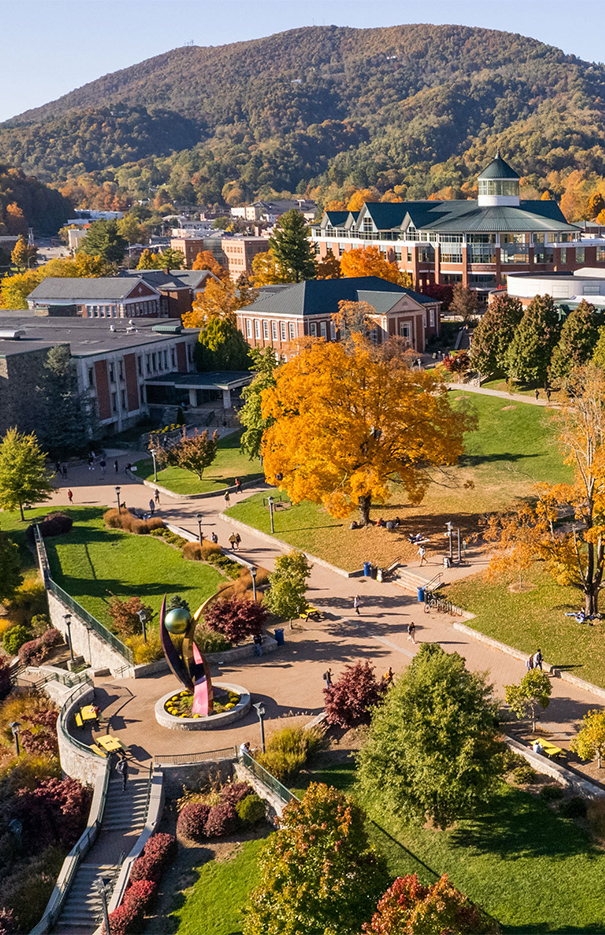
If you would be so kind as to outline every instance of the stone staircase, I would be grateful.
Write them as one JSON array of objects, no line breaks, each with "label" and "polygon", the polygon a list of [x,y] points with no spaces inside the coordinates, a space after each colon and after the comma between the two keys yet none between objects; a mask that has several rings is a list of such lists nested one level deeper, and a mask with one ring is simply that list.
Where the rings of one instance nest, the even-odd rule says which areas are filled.
[{"label": "stone staircase", "polygon": [[392,576],[389,580],[394,584],[416,595],[419,587],[425,588],[430,587],[431,590],[436,590],[440,585],[442,576],[441,572],[429,579],[425,578],[418,574],[400,566],[394,572]]},{"label": "stone staircase", "polygon": [[[145,824],[148,804],[148,777],[132,776],[123,792],[121,778],[110,779],[102,821],[96,842],[78,867],[56,925],[52,931],[58,935],[92,935],[102,920],[102,901],[98,883],[99,879],[103,882],[107,899],[109,903],[123,858],[128,853]],[[133,836],[128,840],[124,840],[128,836]]]}]

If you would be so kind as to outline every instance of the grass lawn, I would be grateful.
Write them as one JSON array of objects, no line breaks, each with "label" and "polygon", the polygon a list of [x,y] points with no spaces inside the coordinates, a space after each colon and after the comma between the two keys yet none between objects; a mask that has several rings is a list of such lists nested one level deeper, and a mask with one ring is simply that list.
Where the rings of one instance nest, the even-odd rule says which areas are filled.
[{"label": "grass lawn", "polygon": [[75,507],[66,510],[75,520],[70,534],[45,540],[53,579],[101,622],[108,626],[111,622],[107,609],[113,594],[123,599],[138,595],[157,612],[160,608],[164,593],[179,594],[189,602],[193,611],[226,579],[217,569],[202,563],[185,561],[178,550],[155,537],[134,535],[115,529],[106,529],[102,519],[104,510],[99,508]]},{"label": "grass lawn", "polygon": [[37,562],[34,552],[29,548],[26,537],[26,531],[31,522],[38,517],[47,515],[53,508],[48,506],[43,508],[25,510],[25,523],[21,520],[19,512],[0,511],[0,530],[8,535],[19,546],[19,553],[22,569],[26,571],[37,569]]},{"label": "grass lawn", "polygon": [[535,563],[530,570],[523,573],[523,581],[532,584],[534,589],[520,593],[510,593],[508,583],[519,580],[515,574],[505,581],[491,582],[482,573],[448,586],[444,591],[451,601],[477,616],[465,624],[528,654],[540,647],[546,661],[560,668],[567,668],[578,676],[605,688],[605,621],[595,621],[592,627],[565,616],[565,612],[578,610],[583,604],[581,593],[573,588],[560,586],[545,572],[541,563]]},{"label": "grass lawn", "polygon": [[223,861],[212,860],[200,867],[197,881],[183,893],[183,904],[169,915],[170,931],[177,935],[241,935],[242,913],[248,894],[257,884],[258,879],[257,854],[265,840],[261,839],[244,842],[236,857]]},{"label": "grass lawn", "polygon": [[[509,392],[506,379],[498,377],[485,381],[480,385],[484,388],[505,392]],[[535,388],[529,388],[525,386],[515,386],[513,393],[535,398]],[[551,403],[562,401],[565,398],[563,393],[553,388],[551,391]],[[546,399],[546,393],[542,386],[538,387],[541,401]]]},{"label": "grass lawn", "polygon": [[[369,833],[377,847],[384,853],[393,876],[416,872],[423,882],[430,883],[446,872],[454,884],[499,921],[507,935],[532,935],[540,933],[603,933],[605,913],[605,893],[602,882],[605,871],[605,853],[594,845],[586,832],[572,821],[560,817],[538,798],[516,788],[504,784],[489,808],[477,820],[460,822],[452,829],[440,831],[402,825],[379,809],[370,807]],[[353,791],[355,775],[353,765],[336,767],[334,785]],[[331,782],[331,769],[312,774],[309,780]]]},{"label": "grass lawn", "polygon": [[[168,467],[158,472],[158,484],[178,494],[193,494],[217,491],[233,484],[235,478],[239,477],[242,483],[264,476],[259,459],[250,460],[248,456],[241,453],[239,449],[241,432],[235,432],[220,439],[216,458],[212,465],[204,471],[202,482],[192,473],[177,467]],[[137,476],[145,480],[154,480],[152,460],[137,461]]]},{"label": "grass lawn", "polygon": [[[420,531],[434,539],[427,551],[443,552],[445,523],[450,519],[466,535],[476,531],[479,517],[486,512],[504,508],[516,498],[530,495],[534,484],[541,481],[553,483],[571,480],[571,472],[562,462],[550,423],[551,413],[543,408],[486,396],[455,391],[451,394],[454,408],[468,407],[478,414],[478,428],[466,436],[466,451],[459,465],[449,471],[447,476],[433,471],[434,479],[421,505],[413,506],[408,503],[400,485],[393,484],[393,497],[386,506],[375,506],[372,511],[372,519],[400,516],[404,524],[392,533],[377,527],[350,531],[350,519],[333,519],[322,507],[306,502],[275,514],[275,536],[350,571],[360,568],[362,561],[371,559],[384,567],[396,560],[411,561],[416,559],[416,548],[410,547],[406,534]],[[228,510],[228,514],[265,532],[270,532],[269,513],[263,502],[268,493],[263,493],[239,502]]]}]

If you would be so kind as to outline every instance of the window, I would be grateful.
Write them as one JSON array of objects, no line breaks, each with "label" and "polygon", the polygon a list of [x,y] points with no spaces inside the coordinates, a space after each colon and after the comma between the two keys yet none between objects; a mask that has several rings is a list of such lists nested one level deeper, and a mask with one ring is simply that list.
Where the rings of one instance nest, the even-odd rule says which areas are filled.
[{"label": "window", "polygon": [[268,340],[270,336],[269,329],[269,322],[267,321],[263,321],[263,339]]},{"label": "window", "polygon": [[596,261],[599,262],[605,262],[605,247],[601,246],[597,246],[596,251]]},{"label": "window", "polygon": [[429,324],[432,328],[435,324],[435,310],[436,309],[432,308],[429,311]]},{"label": "window", "polygon": [[291,322],[289,324],[289,336],[290,340],[291,340],[295,339],[296,335],[296,328],[295,323]]},{"label": "window", "polygon": [[114,392],[111,395],[111,408],[113,413],[117,413],[117,394],[118,393]]},{"label": "window", "polygon": [[126,394],[124,390],[122,390],[121,393],[121,398],[122,410],[126,410],[127,406],[126,401]]},{"label": "window", "polygon": [[157,354],[155,351],[152,356],[153,364],[153,368],[154,374],[158,369]]},{"label": "window", "polygon": [[598,283],[584,283],[583,290],[583,295],[598,295],[600,287]]},{"label": "window", "polygon": [[256,339],[260,339],[261,335],[261,322],[258,320],[254,320],[254,331],[255,337]]},{"label": "window", "polygon": [[137,363],[138,375],[143,378],[143,361],[141,356],[137,357]]},{"label": "window", "polygon": [[246,337],[251,338],[253,333],[252,330],[252,322],[249,318],[246,321]]},{"label": "window", "polygon": [[309,334],[314,337],[318,336],[317,335],[317,323],[315,322],[310,322],[309,327]]},{"label": "window", "polygon": [[108,368],[109,372],[109,381],[113,383],[115,380],[114,364],[111,361]]},{"label": "window", "polygon": [[172,363],[172,367],[176,369],[176,350],[174,347],[171,349]]},{"label": "window", "polygon": [[333,321],[331,321],[330,324],[330,338],[332,341],[336,340],[336,327]]},{"label": "window", "polygon": [[371,233],[374,229],[374,225],[371,217],[366,216],[363,220],[363,229],[364,233]]},{"label": "window", "polygon": [[560,262],[564,265],[567,261],[567,249],[565,248],[561,248],[560,253]]},{"label": "window", "polygon": [[121,358],[118,362],[118,372],[120,381],[124,381],[124,368],[123,361]]},{"label": "window", "polygon": [[577,263],[585,263],[585,247],[576,247],[576,253],[575,258]]},{"label": "window", "polygon": [[89,366],[88,371],[88,381],[89,387],[94,387],[94,368]]},{"label": "window", "polygon": [[410,327],[409,323],[399,323],[399,335],[405,338],[409,338],[410,334]]},{"label": "window", "polygon": [[280,322],[280,333],[281,341],[285,341],[287,340],[287,336],[286,323],[284,322]]},{"label": "window", "polygon": [[277,322],[273,321],[271,324],[271,327],[272,339],[276,341],[278,338],[278,326]]},{"label": "window", "polygon": [[320,336],[325,339],[327,335],[327,325],[326,321],[321,321],[320,324]]},{"label": "window", "polygon": [[146,369],[148,376],[151,372],[151,359],[149,354],[147,354],[146,357]]}]

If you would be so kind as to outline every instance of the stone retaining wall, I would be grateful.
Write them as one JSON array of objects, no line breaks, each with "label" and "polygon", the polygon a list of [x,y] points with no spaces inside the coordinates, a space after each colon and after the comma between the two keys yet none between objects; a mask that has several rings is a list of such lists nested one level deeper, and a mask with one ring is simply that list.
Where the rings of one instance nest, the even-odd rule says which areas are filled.
[{"label": "stone retaining wall", "polygon": [[68,700],[62,709],[57,727],[57,733],[61,766],[63,773],[88,785],[93,785],[98,775],[105,769],[106,761],[92,752],[87,752],[79,747],[75,742],[71,742],[69,734],[65,734],[61,727],[61,721],[66,724],[71,716],[83,705],[89,704],[94,698],[94,687],[92,684],[86,692],[78,693],[76,699],[72,703]]},{"label": "stone retaining wall", "polygon": [[594,799],[605,795],[605,790],[588,779],[582,777],[542,755],[536,753],[530,748],[510,737],[505,737],[505,743],[510,749],[524,757],[537,772],[548,775],[558,783],[589,799]]},{"label": "stone retaining wall", "polygon": [[189,789],[200,791],[212,781],[219,780],[222,784],[232,778],[234,774],[234,765],[233,758],[226,758],[215,760],[206,760],[199,763],[174,765],[161,763],[161,757],[157,757],[159,764],[158,768],[162,771],[164,779],[164,787],[166,796],[170,798],[176,798],[182,795],[184,786]]},{"label": "stone retaining wall", "polygon": [[64,614],[70,613],[71,617],[70,624],[73,649],[76,656],[81,656],[90,664],[93,669],[109,669],[113,677],[125,676],[132,673],[132,667],[128,661],[98,634],[94,630],[87,628],[86,624],[76,613],[61,602],[51,591],[47,591],[50,618],[51,624],[59,630],[68,642],[68,633]]}]

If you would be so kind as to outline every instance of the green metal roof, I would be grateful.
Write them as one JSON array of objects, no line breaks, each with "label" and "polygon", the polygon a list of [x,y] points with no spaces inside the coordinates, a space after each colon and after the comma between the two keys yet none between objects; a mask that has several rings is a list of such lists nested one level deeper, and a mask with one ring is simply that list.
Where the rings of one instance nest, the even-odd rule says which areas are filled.
[{"label": "green metal roof", "polygon": [[259,314],[276,314],[306,316],[318,314],[333,314],[339,311],[338,304],[341,300],[356,301],[365,301],[382,313],[393,307],[402,296],[407,295],[422,304],[430,303],[435,304],[436,300],[376,277],[352,277],[332,280],[310,280],[283,288],[277,292],[261,294],[254,303],[244,307],[241,311]]},{"label": "green metal roof", "polygon": [[498,150],[494,159],[478,176],[478,180],[519,180],[519,175],[513,170],[511,166],[502,159]]}]

